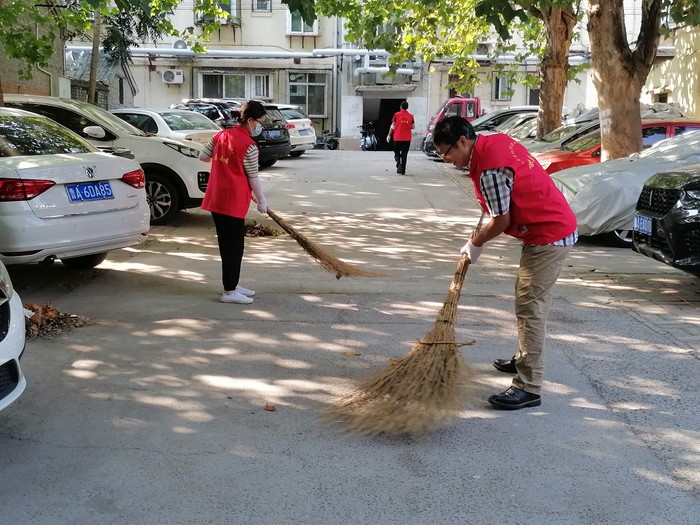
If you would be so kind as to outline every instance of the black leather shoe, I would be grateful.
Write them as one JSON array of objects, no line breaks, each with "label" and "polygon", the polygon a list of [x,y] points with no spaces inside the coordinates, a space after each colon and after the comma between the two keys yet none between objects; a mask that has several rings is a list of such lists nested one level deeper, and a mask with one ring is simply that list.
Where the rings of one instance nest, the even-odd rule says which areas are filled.
[{"label": "black leather shoe", "polygon": [[528,407],[535,407],[541,405],[541,396],[536,394],[529,393],[521,389],[512,386],[501,394],[493,395],[488,398],[488,402],[495,407],[504,410],[515,410]]},{"label": "black leather shoe", "polygon": [[512,374],[516,374],[517,372],[515,365],[515,355],[510,359],[498,359],[493,362],[493,366],[499,371],[505,373]]}]

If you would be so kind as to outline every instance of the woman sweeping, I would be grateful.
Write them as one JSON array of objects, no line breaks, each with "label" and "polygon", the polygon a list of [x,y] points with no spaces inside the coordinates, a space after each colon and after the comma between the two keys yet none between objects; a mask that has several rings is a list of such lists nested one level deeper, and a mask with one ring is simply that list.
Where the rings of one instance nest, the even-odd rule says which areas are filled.
[{"label": "woman sweeping", "polygon": [[263,214],[267,214],[267,204],[258,175],[258,148],[252,137],[260,135],[266,115],[265,107],[259,102],[250,100],[241,109],[238,125],[220,132],[207,144],[200,155],[200,159],[211,164],[210,176],[201,208],[211,212],[216,230],[222,266],[222,276],[224,291],[219,300],[224,303],[249,304],[253,302],[254,291],[240,286],[239,281],[244,250],[245,228],[245,218],[251,202],[251,193],[254,195],[258,211]]}]

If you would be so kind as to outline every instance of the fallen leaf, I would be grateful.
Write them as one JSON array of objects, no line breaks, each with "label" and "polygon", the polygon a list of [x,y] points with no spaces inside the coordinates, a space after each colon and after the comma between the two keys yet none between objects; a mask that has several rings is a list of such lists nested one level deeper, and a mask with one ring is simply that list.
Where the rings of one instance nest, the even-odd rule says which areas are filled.
[{"label": "fallen leaf", "polygon": [[273,412],[276,411],[276,406],[272,404],[267,404],[264,406],[264,410]]},{"label": "fallen leaf", "polygon": [[346,351],[348,352],[343,352],[343,355],[351,357],[363,355],[361,353],[352,351]]},{"label": "fallen leaf", "polygon": [[399,359],[395,359],[391,358],[393,359],[389,359],[389,364],[393,366],[395,366],[401,363],[401,360]]}]

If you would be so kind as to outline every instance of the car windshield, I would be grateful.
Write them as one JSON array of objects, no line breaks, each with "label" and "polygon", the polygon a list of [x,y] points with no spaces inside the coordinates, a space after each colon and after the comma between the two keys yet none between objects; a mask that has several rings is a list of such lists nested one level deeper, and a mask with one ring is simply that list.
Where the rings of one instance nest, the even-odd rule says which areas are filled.
[{"label": "car windshield", "polygon": [[545,135],[541,139],[541,141],[549,143],[557,142],[581,128],[585,124],[568,124],[570,125],[565,125],[558,128]]},{"label": "car windshield", "polygon": [[300,110],[292,108],[287,108],[283,109],[280,109],[280,111],[285,118],[289,120],[309,119],[310,118],[303,114]]},{"label": "car windshield", "polygon": [[536,118],[534,118],[527,121],[518,127],[510,133],[511,137],[521,140],[525,139],[531,136],[536,132],[538,122]]},{"label": "car windshield", "polygon": [[0,157],[87,153],[94,152],[98,150],[61,125],[47,118],[24,116],[1,116],[0,121]]},{"label": "car windshield", "polygon": [[173,131],[209,130],[219,130],[222,129],[204,115],[197,112],[189,112],[185,113],[164,111],[159,113],[169,128]]},{"label": "car windshield", "polygon": [[265,108],[266,113],[267,117],[266,122],[270,123],[277,122],[283,122],[287,120],[285,118],[278,108]]},{"label": "car windshield", "polygon": [[639,158],[667,155],[684,154],[684,156],[690,156],[696,152],[700,152],[700,130],[693,130],[658,142],[651,147],[644,150],[638,154]]},{"label": "car windshield", "polygon": [[563,150],[575,152],[580,152],[588,150],[596,146],[600,145],[601,139],[601,134],[599,128],[586,134],[574,140],[562,147]]}]

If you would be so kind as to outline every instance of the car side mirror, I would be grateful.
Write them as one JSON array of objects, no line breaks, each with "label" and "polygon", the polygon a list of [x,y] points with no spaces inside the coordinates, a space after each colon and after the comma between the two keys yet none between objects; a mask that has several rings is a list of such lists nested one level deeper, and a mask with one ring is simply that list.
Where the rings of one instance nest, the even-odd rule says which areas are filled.
[{"label": "car side mirror", "polygon": [[95,139],[102,139],[106,137],[106,132],[102,127],[98,126],[87,126],[83,129],[83,133],[89,137]]},{"label": "car side mirror", "polygon": [[592,152],[591,157],[593,158],[597,158],[601,156],[601,148],[598,148]]}]

